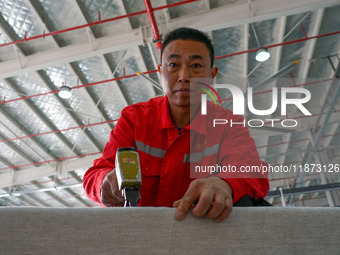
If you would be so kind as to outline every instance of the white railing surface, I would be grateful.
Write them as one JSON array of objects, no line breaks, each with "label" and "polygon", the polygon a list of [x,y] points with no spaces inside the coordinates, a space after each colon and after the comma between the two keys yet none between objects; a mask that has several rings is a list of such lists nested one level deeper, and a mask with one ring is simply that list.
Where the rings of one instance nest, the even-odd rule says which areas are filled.
[{"label": "white railing surface", "polygon": [[23,207],[1,207],[0,212],[0,254],[131,254],[256,254],[339,254],[340,248],[340,208],[272,207],[252,207],[234,208],[232,213],[228,219],[221,223],[215,223],[211,219],[195,218],[189,213],[183,221],[178,221],[174,219],[175,208],[154,208],[150,207],[136,208],[48,208]]}]

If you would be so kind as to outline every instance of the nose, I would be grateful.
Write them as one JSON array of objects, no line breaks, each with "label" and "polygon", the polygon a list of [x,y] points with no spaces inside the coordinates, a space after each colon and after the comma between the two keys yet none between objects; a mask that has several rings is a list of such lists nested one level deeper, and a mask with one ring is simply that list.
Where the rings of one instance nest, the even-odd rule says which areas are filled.
[{"label": "nose", "polygon": [[190,73],[189,68],[184,65],[183,65],[178,72],[178,82],[185,83],[190,83]]}]

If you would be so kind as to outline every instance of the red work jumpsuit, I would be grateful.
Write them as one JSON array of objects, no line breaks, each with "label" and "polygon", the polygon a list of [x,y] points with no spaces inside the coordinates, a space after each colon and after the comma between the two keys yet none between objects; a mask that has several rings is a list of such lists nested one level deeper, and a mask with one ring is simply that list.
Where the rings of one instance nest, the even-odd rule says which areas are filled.
[{"label": "red work jumpsuit", "polygon": [[[225,125],[217,125],[212,129],[212,119],[233,119],[234,123],[239,123],[243,121],[242,116],[234,116],[230,110],[222,110],[214,111],[212,106],[208,103],[208,115],[198,114],[190,125],[179,131],[174,125],[170,117],[167,96],[152,99],[147,102],[140,103],[129,106],[123,110],[115,128],[111,132],[109,141],[106,145],[101,158],[95,160],[94,165],[86,173],[83,180],[83,186],[88,197],[101,205],[100,199],[101,187],[104,176],[115,167],[115,155],[118,147],[135,147],[139,153],[142,178],[142,185],[140,190],[141,198],[138,206],[163,206],[172,207],[175,201],[182,198],[193,179],[190,173],[195,167],[190,164],[202,165],[207,164],[225,166],[235,166],[238,170],[243,166],[258,166],[267,164],[260,160],[253,140],[249,134],[248,128],[241,124],[237,124],[232,127]],[[256,199],[265,197],[269,188],[269,184],[266,173],[253,175],[246,173],[219,173],[215,175],[226,180],[231,186],[233,190],[234,205],[242,196],[248,195]],[[207,173],[202,173],[198,176],[207,177]]]}]

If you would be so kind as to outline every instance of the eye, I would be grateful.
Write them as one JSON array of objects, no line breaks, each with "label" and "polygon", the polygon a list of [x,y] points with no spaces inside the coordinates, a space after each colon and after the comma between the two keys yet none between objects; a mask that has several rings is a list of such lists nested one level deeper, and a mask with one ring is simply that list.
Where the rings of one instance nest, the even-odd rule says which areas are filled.
[{"label": "eye", "polygon": [[194,68],[198,68],[202,67],[202,65],[198,63],[196,63],[191,66]]},{"label": "eye", "polygon": [[175,63],[171,62],[170,64],[169,62],[169,66],[172,67],[177,67],[179,66]]}]

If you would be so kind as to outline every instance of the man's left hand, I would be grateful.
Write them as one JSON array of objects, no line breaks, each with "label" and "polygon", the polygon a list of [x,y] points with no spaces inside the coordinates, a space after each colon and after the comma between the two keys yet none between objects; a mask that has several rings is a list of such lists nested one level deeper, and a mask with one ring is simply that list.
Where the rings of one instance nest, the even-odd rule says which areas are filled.
[{"label": "man's left hand", "polygon": [[183,198],[174,202],[174,207],[177,207],[175,218],[179,220],[183,219],[192,205],[196,202],[194,209],[192,211],[192,215],[196,217],[200,217],[204,216],[208,218],[214,219],[215,222],[220,222],[226,219],[230,214],[232,210],[233,203],[232,194],[232,189],[229,183],[218,177],[209,177],[211,178],[197,179],[192,181],[188,189]]}]

